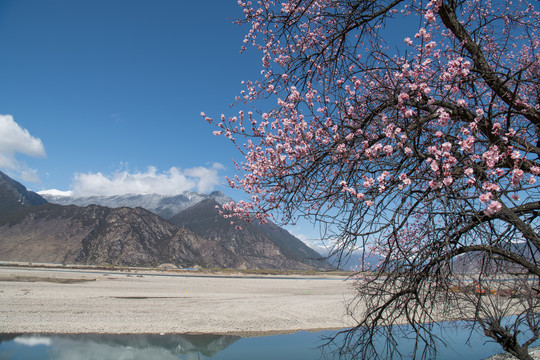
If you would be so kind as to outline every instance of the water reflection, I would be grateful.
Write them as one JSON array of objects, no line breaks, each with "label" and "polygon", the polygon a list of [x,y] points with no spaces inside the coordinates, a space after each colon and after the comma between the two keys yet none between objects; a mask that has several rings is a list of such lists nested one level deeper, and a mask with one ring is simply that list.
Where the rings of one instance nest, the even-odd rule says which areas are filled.
[{"label": "water reflection", "polygon": [[[229,360],[256,359],[260,360],[289,359],[307,360],[338,359],[331,347],[320,348],[325,339],[336,334],[330,331],[312,333],[303,331],[294,334],[247,338],[242,338],[235,336],[201,335],[59,335],[28,334],[12,335],[0,335],[0,359],[72,360],[110,359],[139,360],[168,359],[183,360]],[[503,350],[498,344],[488,341],[483,334],[466,332],[466,324],[455,322],[437,324],[432,331],[445,341],[437,343],[437,360],[470,359],[484,359]],[[418,358],[423,350],[415,347],[415,341],[399,335],[396,339],[400,351],[404,358],[413,358],[415,351]],[[387,343],[385,337],[378,341],[380,351],[384,352]],[[355,358],[344,354],[343,359]]]},{"label": "water reflection", "polygon": [[90,334],[80,335],[41,335],[24,334],[20,335],[0,335],[0,358],[6,358],[42,359],[194,359],[211,358],[241,338],[237,336],[199,335],[97,335]]}]

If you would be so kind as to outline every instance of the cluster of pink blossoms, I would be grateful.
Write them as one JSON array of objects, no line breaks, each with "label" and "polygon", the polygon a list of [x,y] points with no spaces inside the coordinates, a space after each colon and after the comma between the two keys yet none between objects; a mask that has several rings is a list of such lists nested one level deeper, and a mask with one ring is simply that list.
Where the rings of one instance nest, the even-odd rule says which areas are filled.
[{"label": "cluster of pink blossoms", "polygon": [[[239,2],[251,27],[245,41],[263,52],[263,81],[246,83],[247,88],[238,99],[245,102],[271,96],[277,96],[276,108],[257,117],[251,112],[246,119],[243,113],[229,118],[222,116],[213,134],[230,138],[245,156],[245,160],[237,165],[244,175],[228,181],[232,187],[243,189],[252,195],[252,201],[224,206],[226,212],[248,218],[254,213],[263,221],[271,210],[279,209],[285,202],[314,211],[347,201],[371,208],[390,192],[400,191],[404,196],[420,191],[432,191],[432,200],[443,193],[465,199],[475,198],[478,202],[469,202],[489,216],[494,216],[503,209],[508,200],[519,201],[519,194],[534,188],[539,169],[524,144],[531,132],[525,130],[525,114],[517,112],[510,118],[506,100],[495,95],[488,85],[480,79],[474,61],[459,43],[467,44],[443,26],[439,12],[442,1],[432,0],[422,10],[408,4],[401,10],[402,14],[422,13],[424,24],[412,37],[405,37],[406,55],[385,55],[386,49],[372,37],[363,50],[357,45],[346,57],[341,46],[321,48],[337,29],[336,19],[324,16],[345,10],[347,5],[331,1],[287,1],[282,4],[267,0],[260,0],[257,8],[250,2]],[[513,107],[526,110],[527,104],[534,101],[534,90],[523,87]],[[502,45],[487,37],[483,45],[488,53],[504,53]],[[530,61],[531,53],[520,43],[520,62]],[[539,17],[534,11],[526,8],[520,18]],[[506,65],[511,70],[521,64],[511,59]],[[247,139],[244,145],[238,144],[237,134]],[[279,26],[289,27],[290,32],[278,32]],[[388,10],[397,17],[401,9]],[[471,18],[469,27],[477,23],[477,18]],[[215,120],[201,114],[209,123]],[[298,69],[306,69],[306,73],[298,73]],[[470,16],[463,10],[462,17]]]}]

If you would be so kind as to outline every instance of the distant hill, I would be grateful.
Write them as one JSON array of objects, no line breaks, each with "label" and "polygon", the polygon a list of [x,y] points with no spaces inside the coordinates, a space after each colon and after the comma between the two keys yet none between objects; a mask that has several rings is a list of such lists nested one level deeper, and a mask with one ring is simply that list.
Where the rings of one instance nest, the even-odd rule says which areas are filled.
[{"label": "distant hill", "polygon": [[0,197],[2,204],[0,211],[0,260],[100,265],[155,266],[165,263],[170,263],[180,266],[191,266],[197,264],[204,266],[218,266],[223,263],[222,256],[227,256],[227,250],[200,237],[187,229],[180,229],[156,215],[141,208],[119,208],[115,209],[94,205],[82,207],[51,204],[35,193],[29,191],[22,185],[0,172]]},{"label": "distant hill", "polygon": [[[307,269],[314,267],[319,268],[330,268],[329,264],[321,259],[321,255],[283,229],[272,223],[261,225],[234,220],[234,224],[231,224],[231,219],[227,219],[220,215],[216,208],[219,204],[214,199],[206,199],[173,216],[168,220],[179,226],[188,228],[199,235],[220,244],[235,253],[242,254],[242,258],[249,259],[262,267],[266,267],[277,260],[282,268],[290,268],[294,266]],[[246,264],[238,263],[233,267],[244,268]],[[241,225],[242,230],[237,230],[236,225]]]},{"label": "distant hill", "polygon": [[[21,184],[0,173],[0,256],[0,260],[53,263],[67,263],[101,265],[152,266],[168,263],[181,267],[199,265],[205,267],[253,269],[269,268],[274,269],[308,269],[316,266],[284,253],[266,236],[229,228],[218,241],[217,237],[203,236],[187,226],[178,226],[141,207],[117,207],[111,208],[99,205],[80,206],[51,204],[38,194],[29,191]],[[225,195],[216,193],[202,200],[215,203]],[[157,203],[166,204],[166,199],[162,199]],[[176,208],[177,204],[172,204],[168,209]]]},{"label": "distant hill", "polygon": [[[123,206],[136,207],[142,207],[166,219],[180,227],[188,228],[200,236],[217,242],[234,253],[240,254],[247,259],[239,260],[228,259],[227,267],[240,268],[249,268],[254,266],[275,268],[277,262],[281,268],[305,268],[316,267],[329,268],[328,262],[321,260],[321,255],[280,227],[272,223],[261,225],[253,223],[243,225],[243,230],[238,230],[226,219],[219,215],[214,206],[234,201],[219,190],[208,194],[187,191],[178,195],[168,196],[153,194],[81,197],[67,196],[45,191],[39,193],[49,201],[61,204],[85,205],[94,204],[115,208]],[[264,248],[271,252],[260,251]],[[275,255],[271,255],[272,251],[277,251]]]},{"label": "distant hill", "polygon": [[25,216],[17,220],[0,226],[0,260],[73,264],[141,266],[157,266],[164,263],[170,263],[180,266],[192,266],[196,264],[204,266],[215,266],[220,260],[214,258],[213,253],[223,254],[222,249],[216,249],[216,246],[186,229],[180,229],[142,208],[133,209],[123,208],[114,209],[93,205],[86,207],[50,205],[34,209]]}]

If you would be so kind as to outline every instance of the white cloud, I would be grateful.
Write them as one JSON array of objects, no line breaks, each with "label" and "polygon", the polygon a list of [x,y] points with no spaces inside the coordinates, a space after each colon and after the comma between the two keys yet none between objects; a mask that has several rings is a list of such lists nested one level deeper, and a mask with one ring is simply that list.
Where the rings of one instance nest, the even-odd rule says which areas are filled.
[{"label": "white cloud", "polygon": [[19,171],[19,177],[22,181],[27,182],[38,183],[41,181],[37,170],[35,169],[24,168]]},{"label": "white cloud", "polygon": [[218,171],[224,169],[223,165],[219,163],[214,163],[211,168],[199,167],[188,169],[185,170],[185,174],[190,177],[200,178],[197,184],[197,190],[200,192],[208,192],[212,190],[218,183]]},{"label": "white cloud", "polygon": [[11,170],[13,172],[24,181],[39,182],[39,178],[36,170],[28,168],[15,157],[16,154],[22,154],[33,157],[44,157],[46,156],[44,147],[40,139],[32,136],[27,129],[22,128],[19,124],[16,123],[11,115],[0,115],[0,168]]},{"label": "white cloud", "polygon": [[154,193],[164,195],[174,195],[189,190],[196,190],[202,192],[207,192],[212,190],[219,182],[218,170],[223,169],[223,165],[216,163],[209,168],[203,167],[199,167],[183,170],[172,166],[168,171],[160,172],[154,167],[150,166],[145,172],[137,172],[131,173],[127,171],[118,171],[110,175],[105,175],[101,172],[95,173],[90,173],[76,174],[73,181],[73,193],[77,196],[110,195],[140,194],[147,193]]}]

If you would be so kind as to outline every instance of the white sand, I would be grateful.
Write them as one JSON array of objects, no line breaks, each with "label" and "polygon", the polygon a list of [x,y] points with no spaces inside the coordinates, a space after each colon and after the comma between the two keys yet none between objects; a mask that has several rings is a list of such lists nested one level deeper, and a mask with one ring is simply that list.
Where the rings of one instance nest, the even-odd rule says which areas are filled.
[{"label": "white sand", "polygon": [[[48,269],[23,269],[0,267],[0,333],[201,333],[255,335],[267,333],[283,333],[301,330],[314,330],[343,328],[352,325],[351,318],[345,315],[346,305],[353,295],[349,282],[337,277],[322,280],[307,276],[283,279],[274,277],[252,278],[245,276],[238,278],[202,276],[193,277],[181,276],[154,276],[131,272],[127,273],[68,272]],[[89,281],[70,283],[59,283],[60,279],[85,280]]]}]

